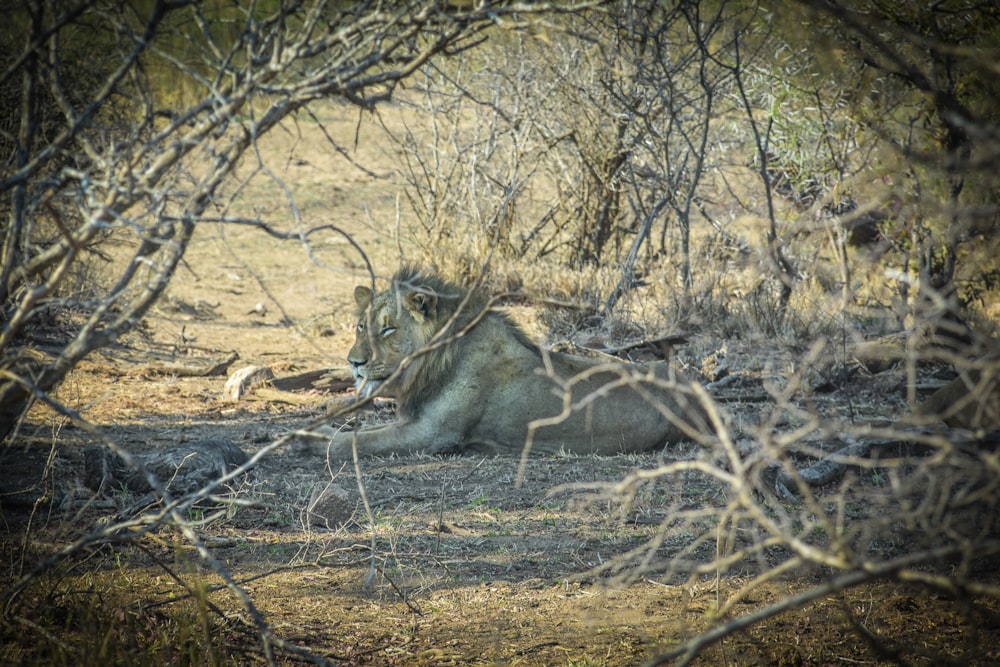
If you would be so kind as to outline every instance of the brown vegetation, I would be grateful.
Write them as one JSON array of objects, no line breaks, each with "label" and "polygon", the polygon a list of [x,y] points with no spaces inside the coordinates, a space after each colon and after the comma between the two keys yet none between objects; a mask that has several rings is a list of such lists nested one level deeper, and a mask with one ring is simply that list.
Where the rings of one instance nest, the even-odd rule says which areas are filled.
[{"label": "brown vegetation", "polygon": [[[965,3],[648,3],[418,3],[257,3],[253,14],[223,3],[28,3],[0,28],[3,46],[0,202],[3,263],[0,273],[0,513],[0,664],[665,664],[996,664],[1000,633],[997,295],[1000,146],[995,9]],[[551,348],[644,361],[666,354],[695,378],[713,424],[702,437],[649,455],[377,458],[335,466],[287,454],[296,432],[326,418],[327,405],[347,402],[340,383],[355,324],[354,284],[382,286],[403,261],[433,267],[457,283],[484,285],[515,320]],[[224,373],[253,365],[271,369],[273,386],[223,401]],[[206,482],[189,452],[205,441],[227,454]],[[393,406],[376,402],[358,421],[381,424]],[[860,245],[856,231],[875,225],[874,243]]]}]

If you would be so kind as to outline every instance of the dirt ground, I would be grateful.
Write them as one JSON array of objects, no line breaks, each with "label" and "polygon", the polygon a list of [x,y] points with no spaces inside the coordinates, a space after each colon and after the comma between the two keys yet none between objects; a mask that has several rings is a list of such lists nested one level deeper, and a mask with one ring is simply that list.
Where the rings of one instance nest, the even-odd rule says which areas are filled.
[{"label": "dirt ground", "polygon": [[[518,485],[518,458],[428,457],[361,461],[359,482],[352,467],[335,467],[279,449],[267,454],[234,491],[239,503],[218,512],[210,505],[188,512],[211,555],[233,575],[277,638],[337,664],[635,665],[725,621],[712,613],[757,572],[741,565],[719,578],[642,570],[643,562],[685,552],[692,560],[712,561],[715,543],[657,539],[672,507],[725,506],[719,488],[697,477],[651,482],[629,503],[600,492],[597,483],[615,484],[631,471],[657,466],[658,456],[533,457]],[[320,388],[296,392],[298,403],[255,397],[234,403],[221,400],[225,376],[189,377],[165,371],[162,363],[240,356],[228,370],[251,364],[269,366],[279,378],[314,369],[342,367],[353,333],[352,287],[366,279],[362,260],[342,235],[315,237],[310,257],[300,243],[273,240],[252,229],[202,227],[165,299],[126,342],[90,357],[60,388],[56,397],[129,451],[140,452],[208,439],[229,439],[249,454],[321,416],[331,393]],[[263,655],[250,613],[204,565],[183,535],[163,530],[103,548],[60,567],[14,601],[20,624],[2,626],[1,664],[135,664],[136,654],[146,654],[150,664],[257,664]],[[928,589],[876,582],[828,596],[709,645],[695,665],[848,665],[1000,663],[1000,613],[995,600],[984,601],[981,614]],[[395,269],[403,242],[393,228],[396,186],[391,153],[385,151],[375,128],[348,109],[330,107],[322,118],[349,149],[356,131],[366,173],[348,166],[309,123],[274,135],[264,146],[268,164],[293,191],[306,226],[335,223],[364,247],[383,276]],[[23,572],[137,500],[125,491],[85,506],[86,489],[59,502],[3,506],[2,545],[5,576]],[[54,490],[72,488],[80,474],[73,451],[95,443],[93,437],[38,406],[6,464],[6,477]],[[817,585],[826,572],[781,577],[762,584],[740,603],[741,615]],[[249,183],[236,205],[291,225],[280,187],[261,176]],[[857,382],[851,402],[889,413],[900,399],[874,382]],[[101,660],[80,654],[87,635],[103,637]],[[49,461],[55,442],[59,452],[44,479],[30,478],[31,466]],[[187,613],[204,632],[182,631],[176,616]],[[307,663],[286,646],[277,653],[282,664]],[[735,411],[761,413],[767,405],[735,402]],[[671,460],[698,455],[682,446],[663,455]],[[517,315],[539,335],[528,307]]]}]

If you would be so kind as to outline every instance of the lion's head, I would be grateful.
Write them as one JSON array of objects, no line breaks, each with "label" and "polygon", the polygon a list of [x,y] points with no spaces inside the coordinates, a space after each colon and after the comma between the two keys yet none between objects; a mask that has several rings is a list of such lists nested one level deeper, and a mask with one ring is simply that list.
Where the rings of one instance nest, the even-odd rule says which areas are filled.
[{"label": "lion's head", "polygon": [[[357,286],[354,295],[358,308],[355,343],[347,355],[360,397],[366,397],[379,390],[380,395],[408,402],[446,373],[451,364],[453,346],[447,345],[416,355],[453,316],[466,295],[465,291],[434,275],[422,273],[410,267],[404,267],[394,276],[388,289],[376,294],[367,286]],[[405,361],[405,366],[395,378],[391,377]]]}]

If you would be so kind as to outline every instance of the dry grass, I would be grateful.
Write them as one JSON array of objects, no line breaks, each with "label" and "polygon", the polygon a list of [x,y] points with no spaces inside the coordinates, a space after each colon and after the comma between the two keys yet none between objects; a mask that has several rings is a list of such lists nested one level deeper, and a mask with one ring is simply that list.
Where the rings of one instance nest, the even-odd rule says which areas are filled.
[{"label": "dry grass", "polygon": [[[353,471],[271,450],[217,517],[206,502],[192,506],[179,522],[163,520],[148,532],[95,540],[28,582],[6,606],[0,662],[4,664],[244,664],[272,659],[277,663],[632,665],[801,594],[814,597],[707,646],[694,664],[892,664],[898,656],[922,665],[946,659],[985,666],[999,660],[994,534],[989,517],[947,513],[949,497],[990,506],[989,482],[967,467],[950,477],[955,487],[932,487],[938,473],[995,460],[963,455],[941,439],[901,445],[855,463],[844,479],[806,491],[798,505],[761,482],[771,463],[802,467],[873,424],[889,424],[940,383],[942,365],[911,356],[881,372],[848,372],[855,342],[894,327],[891,283],[877,272],[844,308],[842,293],[818,271],[832,260],[814,242],[802,241],[804,275],[783,318],[760,256],[716,254],[711,234],[694,238],[700,268],[687,300],[680,295],[672,255],[643,262],[645,285],[625,294],[611,317],[596,317],[622,271],[611,264],[570,270],[553,259],[501,258],[482,245],[421,243],[388,192],[398,157],[374,124],[332,104],[317,115],[260,142],[282,179],[295,183],[296,204],[309,224],[336,223],[366,249],[380,277],[391,274],[401,259],[434,261],[454,277],[469,279],[490,259],[488,286],[515,294],[509,302],[539,338],[621,342],[677,330],[693,335],[675,361],[696,373],[722,350],[734,383],[715,397],[729,424],[715,439],[652,456],[532,458],[518,487],[516,458],[365,460],[360,471],[372,514],[364,511]],[[154,351],[193,356],[238,351],[241,363],[270,365],[281,373],[342,364],[353,329],[352,286],[370,279],[355,249],[334,233],[310,244],[278,243],[251,230],[202,226],[169,295],[134,337],[80,365],[54,396],[130,452],[224,436],[253,454],[321,414],[322,393],[306,408],[255,400],[235,405],[220,402],[222,378],[177,378],[154,373],[147,362]],[[4,507],[1,545],[4,590],[51,555],[106,524],[136,499],[123,492],[99,498],[77,484],[74,494]],[[14,472],[34,490],[73,488],[79,469],[74,453],[94,440],[40,404],[6,459],[31,450],[41,466]],[[901,567],[912,580],[893,580],[894,570],[842,589],[821,590],[840,574],[875,567],[929,547],[923,538],[937,529],[988,548],[983,559],[953,555]],[[261,211],[289,228],[282,189],[259,173],[233,202],[235,212]],[[328,525],[311,524],[306,509],[315,490],[330,482],[343,491],[342,514]],[[368,172],[345,166],[320,129],[357,148],[351,154]],[[758,238],[760,220],[736,219],[726,230],[737,237]],[[382,113],[382,124],[417,122],[406,106]],[[225,586],[211,562],[230,572],[236,586]],[[787,536],[782,541],[766,530],[770,520]],[[192,529],[206,551],[199,553],[185,527]],[[856,275],[869,259],[858,250]]]}]

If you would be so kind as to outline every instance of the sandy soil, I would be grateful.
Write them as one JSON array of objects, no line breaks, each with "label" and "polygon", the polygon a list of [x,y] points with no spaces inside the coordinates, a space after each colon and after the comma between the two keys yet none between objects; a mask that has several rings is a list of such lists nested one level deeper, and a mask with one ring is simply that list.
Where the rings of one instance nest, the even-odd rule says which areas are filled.
[{"label": "sandy soil", "polygon": [[[240,503],[218,513],[209,503],[189,510],[210,553],[231,572],[277,637],[325,659],[346,664],[507,664],[634,665],[720,623],[712,612],[758,572],[752,565],[737,566],[720,578],[642,568],[647,557],[661,563],[678,553],[710,563],[717,544],[691,538],[711,533],[711,526],[691,526],[687,534],[664,530],[673,510],[726,505],[717,485],[697,476],[650,482],[628,503],[593,486],[620,481],[628,472],[657,465],[657,456],[532,458],[519,486],[517,458],[413,458],[363,461],[359,474],[277,449],[233,490]],[[322,403],[334,395],[321,387],[297,392],[297,403],[253,397],[234,404],[221,400],[225,376],[186,377],[164,371],[162,364],[240,355],[229,371],[250,364],[269,366],[279,378],[314,369],[341,367],[353,333],[352,286],[367,279],[362,259],[342,234],[315,235],[308,251],[298,242],[273,240],[256,230],[205,225],[163,301],[130,339],[83,362],[56,395],[127,450],[139,452],[212,438],[227,438],[250,454],[322,415]],[[112,656],[146,654],[152,664],[180,664],[214,646],[219,663],[252,664],[263,654],[250,613],[200,561],[183,536],[165,529],[79,557],[30,587],[17,599],[17,614],[35,627],[4,625],[0,664],[45,659],[43,626],[61,636],[69,655],[93,633],[104,633]],[[911,664],[935,664],[942,655],[966,665],[1000,663],[1000,632],[995,601],[986,603],[995,616],[977,622],[953,600],[924,589],[877,582],[834,595],[751,627],[709,647],[695,664],[781,665],[890,664],[897,647]],[[268,164],[293,192],[305,226],[336,224],[364,248],[383,275],[394,270],[402,244],[393,227],[396,191],[392,159],[371,122],[350,109],[331,107],[323,115],[327,128],[369,173],[348,165],[312,123],[272,135],[262,148]],[[72,453],[95,443],[93,437],[38,407],[6,472],[29,487],[59,489],[61,502],[3,506],[4,577],[20,572],[137,501],[125,491],[86,506],[89,491],[79,486],[80,460]],[[233,204],[236,212],[257,212],[278,227],[295,228],[279,185],[258,174]],[[746,614],[818,583],[823,572],[774,579],[754,590],[739,606]],[[894,408],[877,382],[859,381],[852,388],[851,404]],[[176,615],[204,610],[212,637],[178,634]],[[733,410],[754,415],[767,406],[733,400]],[[669,461],[698,455],[682,446],[663,455]],[[282,663],[306,662],[287,648],[278,651]],[[55,450],[55,465],[41,478],[35,475]],[[847,398],[831,394],[830,410]],[[744,391],[762,394],[760,382]]]}]

